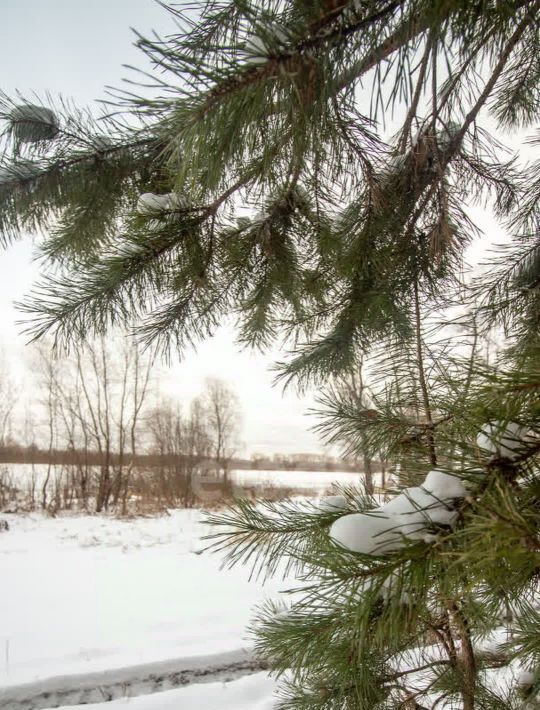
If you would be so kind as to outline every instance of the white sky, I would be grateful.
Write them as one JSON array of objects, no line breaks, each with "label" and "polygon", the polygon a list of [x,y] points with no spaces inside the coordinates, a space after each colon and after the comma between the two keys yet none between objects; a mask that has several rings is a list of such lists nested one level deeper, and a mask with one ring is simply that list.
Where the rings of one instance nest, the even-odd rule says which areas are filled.
[{"label": "white sky", "polygon": [[[41,95],[47,90],[53,95],[62,94],[84,105],[104,96],[103,86],[118,85],[128,73],[121,64],[144,66],[144,56],[132,46],[131,26],[147,34],[152,29],[165,32],[171,27],[167,13],[151,0],[0,0],[0,88],[10,95],[17,89],[25,96],[34,91]],[[238,351],[231,327],[222,327],[214,337],[200,346],[197,353],[191,352],[166,375],[161,390],[183,400],[197,394],[206,376],[218,376],[228,381],[240,398],[243,411],[243,438],[246,454],[255,453],[322,451],[321,443],[309,430],[312,419],[304,414],[313,403],[313,397],[297,397],[293,391],[283,396],[280,389],[272,386],[273,375],[268,369],[279,356],[278,352],[263,355]],[[28,361],[20,326],[14,324],[21,318],[12,304],[27,293],[39,272],[38,264],[32,263],[33,241],[29,238],[0,253],[0,347],[5,350],[15,372],[21,393],[30,397],[33,387],[32,376],[20,366]]]},{"label": "white sky", "polygon": [[[11,95],[17,89],[27,96],[32,91],[39,93],[63,94],[84,105],[104,96],[104,85],[119,85],[128,72],[121,64],[144,66],[144,56],[132,46],[131,26],[147,34],[152,28],[165,33],[171,26],[167,13],[151,0],[0,0],[0,66],[2,70],[0,88]],[[300,398],[290,391],[283,396],[280,389],[272,387],[273,376],[268,367],[283,356],[277,351],[264,355],[237,351],[231,327],[222,327],[214,337],[200,346],[197,353],[188,352],[181,364],[176,364],[164,380],[163,390],[184,400],[198,393],[206,376],[217,376],[226,379],[238,394],[243,408],[245,453],[297,452],[322,450],[321,444],[309,430],[312,419],[304,414],[313,403],[313,396]],[[12,305],[30,290],[39,268],[32,261],[33,244],[29,238],[0,253],[0,347],[4,348],[19,374],[21,391],[32,392],[31,375],[23,375],[24,339],[15,323],[19,316]],[[473,219],[486,235],[472,246],[468,257],[474,261],[494,241],[504,240],[504,233],[484,210],[477,208],[470,211]],[[524,135],[512,138],[512,148],[520,148]],[[530,158],[528,149],[521,154]]]}]

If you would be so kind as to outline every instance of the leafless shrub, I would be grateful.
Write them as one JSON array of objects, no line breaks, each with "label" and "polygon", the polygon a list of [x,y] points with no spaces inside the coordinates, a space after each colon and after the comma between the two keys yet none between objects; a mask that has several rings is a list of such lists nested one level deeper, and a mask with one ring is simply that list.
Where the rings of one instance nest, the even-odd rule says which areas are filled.
[{"label": "leafless shrub", "polygon": [[0,508],[4,508],[17,500],[19,491],[14,484],[13,478],[8,467],[6,466],[0,466]]}]

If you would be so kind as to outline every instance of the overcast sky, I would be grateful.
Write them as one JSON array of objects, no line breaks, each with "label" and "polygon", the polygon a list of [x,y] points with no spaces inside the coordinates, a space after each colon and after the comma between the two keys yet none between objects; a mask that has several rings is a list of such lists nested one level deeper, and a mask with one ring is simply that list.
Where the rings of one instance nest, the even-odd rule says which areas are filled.
[{"label": "overcast sky", "polygon": [[[118,85],[129,73],[122,64],[144,66],[144,56],[132,46],[133,38],[131,26],[147,34],[151,29],[166,32],[171,26],[167,13],[152,0],[3,0],[0,4],[1,33],[0,50],[0,88],[10,95],[16,90],[27,96],[29,92],[63,94],[83,105],[104,97],[103,86]],[[239,395],[243,411],[245,452],[252,453],[321,451],[321,443],[308,429],[313,420],[304,413],[313,403],[311,396],[300,398],[290,391],[283,395],[280,389],[272,386],[273,376],[269,368],[280,353],[258,354],[240,352],[234,341],[234,333],[230,327],[223,327],[195,353],[191,352],[165,376],[161,390],[187,400],[199,391],[206,376],[218,376],[227,380]],[[21,388],[28,393],[33,389],[31,376],[23,373],[24,338],[15,323],[20,317],[13,306],[30,288],[39,271],[39,266],[32,262],[33,245],[30,237],[0,253],[0,345],[7,353]]]}]

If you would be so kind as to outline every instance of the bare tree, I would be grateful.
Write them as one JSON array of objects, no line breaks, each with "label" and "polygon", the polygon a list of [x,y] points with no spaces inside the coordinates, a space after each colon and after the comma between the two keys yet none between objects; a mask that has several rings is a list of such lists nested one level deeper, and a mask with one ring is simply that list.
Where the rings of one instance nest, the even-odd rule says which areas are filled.
[{"label": "bare tree", "polygon": [[41,488],[41,506],[44,510],[48,508],[49,494],[49,489],[53,472],[53,453],[56,444],[58,431],[58,416],[59,400],[58,377],[57,371],[58,361],[54,357],[50,348],[42,344],[37,351],[39,378],[39,382],[43,393],[41,402],[45,410],[45,414],[47,434],[46,436],[47,442],[48,460],[46,473]]},{"label": "bare tree", "polygon": [[164,400],[152,412],[148,422],[152,451],[160,457],[159,473],[160,479],[160,493],[164,498],[167,505],[174,505],[179,499],[185,507],[190,507],[194,504],[196,497],[195,477],[200,473],[201,463],[210,456],[211,448],[204,408],[198,398],[191,403],[188,415],[183,417],[179,404]]},{"label": "bare tree", "polygon": [[96,512],[107,510],[110,504],[116,506],[121,502],[123,512],[126,513],[130,477],[133,469],[137,446],[138,426],[149,389],[153,361],[152,357],[143,358],[135,346],[124,346],[120,359],[116,348],[108,346],[102,338],[97,344],[87,344],[77,351],[77,370],[85,403],[85,414],[81,417],[85,431],[89,432],[100,454],[100,468],[96,498]]},{"label": "bare tree", "polygon": [[179,405],[169,400],[164,400],[152,411],[148,421],[151,448],[159,457],[159,464],[157,470],[157,496],[162,499],[165,505],[171,506],[175,504],[177,497],[183,495],[184,462],[183,457],[183,422]]},{"label": "bare tree", "polygon": [[11,434],[12,422],[12,418],[15,400],[15,394],[9,370],[4,353],[0,350],[0,448],[6,447]]},{"label": "bare tree", "polygon": [[217,469],[223,476],[227,482],[230,462],[239,445],[239,437],[241,417],[240,406],[237,396],[224,381],[217,378],[206,378],[205,387],[201,399],[201,403],[207,421],[211,444],[212,455]]},{"label": "bare tree", "polygon": [[[117,505],[121,499],[123,516],[127,513],[127,500],[131,476],[137,451],[137,445],[141,415],[148,395],[154,361],[154,355],[144,358],[136,346],[124,346],[123,353],[118,405],[119,417],[116,423],[118,431],[118,461],[113,489],[113,504]],[[127,463],[125,456],[129,453]]]},{"label": "bare tree", "polygon": [[[358,368],[350,372],[339,380],[338,387],[347,392],[348,397],[350,401],[354,402],[359,411],[365,412],[368,416],[373,411],[371,408],[371,399],[369,389],[364,380],[363,371],[363,364],[361,361]],[[358,454],[362,455],[362,460],[365,492],[371,495],[374,493],[372,458],[366,448],[362,447]],[[359,456],[357,454],[354,459],[358,460]]]},{"label": "bare tree", "polygon": [[26,454],[27,460],[31,466],[30,476],[26,487],[26,491],[30,507],[34,508],[36,504],[36,494],[37,482],[36,463],[35,459],[38,448],[36,441],[36,433],[37,425],[33,413],[29,407],[29,403],[26,403],[22,425],[20,433],[21,441]]},{"label": "bare tree", "polygon": [[199,473],[202,462],[209,457],[212,449],[211,438],[209,432],[209,423],[205,416],[205,412],[203,404],[200,398],[196,398],[191,404],[189,416],[184,424],[184,437],[186,457],[186,484],[184,500],[184,504],[187,508],[192,506],[196,496],[195,492],[194,477]]},{"label": "bare tree", "polygon": [[[47,428],[48,465],[42,491],[42,505],[46,508],[48,492],[54,473],[55,497],[62,497],[62,505],[69,508],[75,500],[86,509],[94,499],[96,512],[108,509],[110,505],[119,506],[126,512],[130,477],[136,453],[139,425],[150,384],[152,358],[142,358],[136,347],[125,347],[121,354],[116,342],[108,344],[102,339],[94,343],[86,343],[75,348],[71,357],[66,357],[61,361],[53,357],[51,349],[43,345],[38,352],[40,367],[40,381]],[[60,476],[53,460],[59,456],[64,460]]]}]

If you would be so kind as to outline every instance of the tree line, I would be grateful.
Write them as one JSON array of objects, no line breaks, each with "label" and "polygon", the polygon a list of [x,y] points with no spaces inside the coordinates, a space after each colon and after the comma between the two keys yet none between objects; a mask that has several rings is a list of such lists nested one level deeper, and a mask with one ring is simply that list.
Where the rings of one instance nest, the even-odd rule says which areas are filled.
[{"label": "tree line", "polygon": [[[158,365],[152,352],[142,353],[135,345],[102,339],[78,345],[62,356],[55,355],[48,347],[35,348],[33,365],[35,389],[22,425],[15,438],[15,391],[4,360],[0,372],[0,449],[13,452],[18,448],[27,452],[26,459],[36,463],[36,452],[44,462],[37,475],[33,468],[25,487],[32,505],[46,509],[79,507],[99,512],[113,509],[125,514],[134,500],[158,500],[165,505],[180,503],[190,506],[196,499],[195,476],[203,472],[210,472],[227,484],[231,461],[238,449],[241,423],[240,405],[235,394],[223,380],[207,377],[202,393],[186,404],[159,393]],[[16,491],[17,485],[9,485],[4,474],[4,487]]]}]

